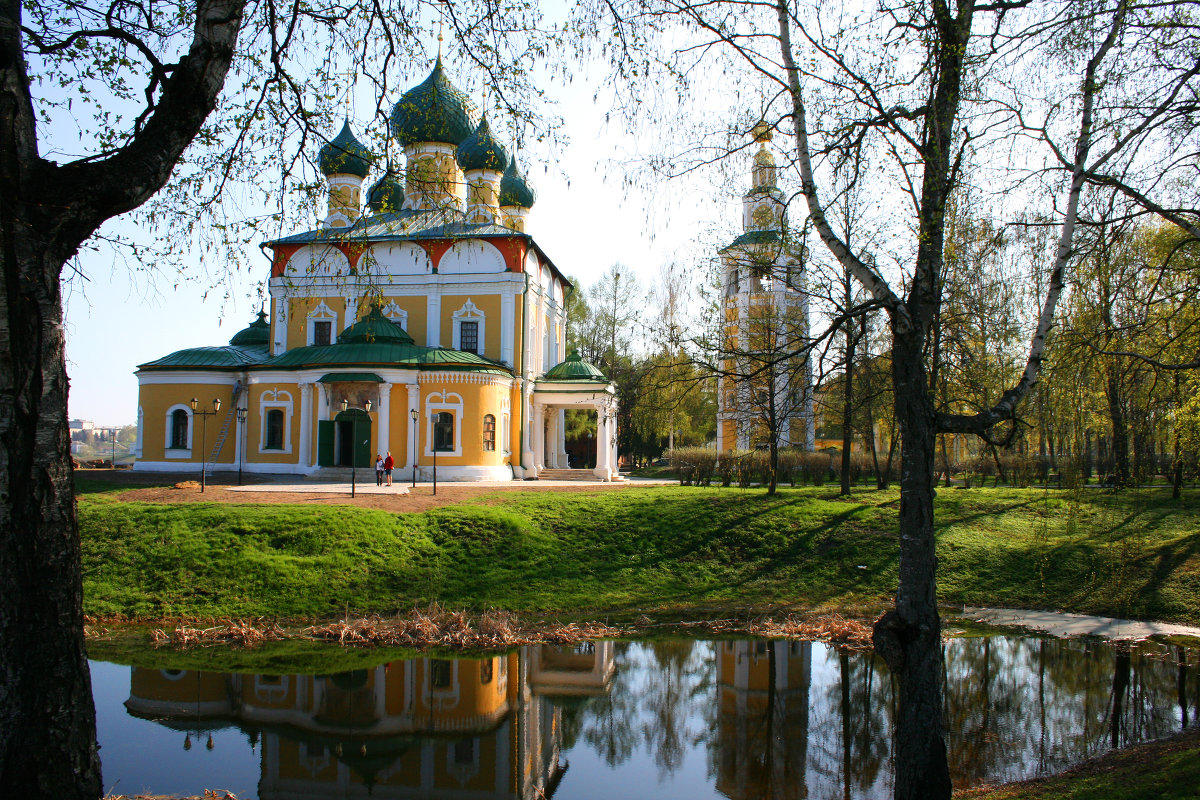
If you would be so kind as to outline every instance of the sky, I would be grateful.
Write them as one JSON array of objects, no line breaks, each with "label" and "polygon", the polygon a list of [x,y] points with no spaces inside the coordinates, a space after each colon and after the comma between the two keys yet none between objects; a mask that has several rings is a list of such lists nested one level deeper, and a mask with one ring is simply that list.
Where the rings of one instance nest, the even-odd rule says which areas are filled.
[{"label": "sky", "polygon": [[[740,227],[740,198],[735,192],[717,190],[701,176],[679,179],[650,191],[626,189],[625,168],[644,149],[638,139],[625,133],[621,123],[606,121],[611,109],[606,100],[592,98],[608,73],[602,65],[579,68],[571,85],[547,85],[569,142],[553,166],[548,148],[524,151],[521,165],[538,195],[526,229],[561,270],[587,287],[616,262],[635,272],[645,287],[654,282],[663,263],[678,262],[699,270],[712,250],[712,229]],[[131,424],[136,420],[137,394],[136,366],[186,347],[221,345],[250,322],[258,310],[257,291],[269,276],[269,261],[259,253],[251,253],[258,270],[211,289],[198,268],[190,275],[135,273],[108,248],[80,251],[77,273],[67,277],[64,288],[68,371],[71,383],[69,415],[107,426]],[[430,65],[411,64],[407,71],[406,88],[424,79]],[[451,80],[464,89],[470,79],[451,62],[446,64]],[[103,230],[136,233],[128,219],[116,218]],[[749,154],[744,156],[745,188],[749,186]],[[374,171],[363,187],[378,179]],[[370,102],[355,101],[366,109]]]}]

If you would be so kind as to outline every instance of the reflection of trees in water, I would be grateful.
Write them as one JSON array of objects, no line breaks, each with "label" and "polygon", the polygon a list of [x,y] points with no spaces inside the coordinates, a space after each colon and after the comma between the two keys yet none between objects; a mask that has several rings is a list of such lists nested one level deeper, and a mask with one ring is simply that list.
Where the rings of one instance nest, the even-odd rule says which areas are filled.
[{"label": "reflection of trees in water", "polygon": [[811,796],[819,798],[869,798],[891,796],[892,784],[889,762],[891,757],[891,733],[895,708],[891,675],[883,661],[873,654],[817,645],[818,651],[815,658],[823,658],[823,666],[814,671],[819,675],[830,675],[821,691],[813,692],[809,757]]},{"label": "reflection of trees in water", "polygon": [[1016,779],[1032,775],[1059,771],[1070,764],[1116,746],[1165,735],[1180,727],[1172,698],[1178,697],[1178,670],[1169,648],[1150,643],[1117,647],[1093,641],[1039,639],[993,636],[949,641],[946,648],[946,710],[952,775],[957,786]]},{"label": "reflection of trees in water", "polygon": [[660,779],[675,772],[682,764],[687,753],[698,745],[705,736],[706,728],[701,724],[696,724],[696,719],[704,720],[702,710],[712,703],[712,676],[713,650],[710,644],[679,640],[661,640],[650,643],[649,650],[658,667],[648,671],[643,689],[642,737],[658,768]]},{"label": "reflection of trees in water", "polygon": [[627,761],[633,753],[638,739],[635,727],[638,703],[636,683],[640,678],[636,670],[629,669],[626,663],[630,650],[637,646],[629,642],[615,642],[614,655],[617,666],[607,692],[580,701],[560,702],[562,711],[563,750],[570,750],[581,739],[602,758],[608,766],[615,767]]}]

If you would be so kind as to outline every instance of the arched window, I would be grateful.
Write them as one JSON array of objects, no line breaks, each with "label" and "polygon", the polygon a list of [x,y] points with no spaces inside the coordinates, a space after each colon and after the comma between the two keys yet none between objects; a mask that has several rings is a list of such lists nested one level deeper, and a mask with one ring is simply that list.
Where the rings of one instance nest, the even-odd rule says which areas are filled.
[{"label": "arched window", "polygon": [[448,412],[438,412],[434,426],[434,450],[440,452],[455,451],[454,422],[454,415]]},{"label": "arched window", "polygon": [[271,409],[266,412],[265,449],[271,449],[282,450],[284,443],[284,430],[285,418],[283,409]]},{"label": "arched window", "polygon": [[171,426],[170,449],[187,449],[189,439],[188,435],[189,419],[188,413],[182,409],[176,409],[171,415]]},{"label": "arched window", "polygon": [[494,451],[496,448],[496,419],[494,415],[489,414],[484,416],[483,421],[483,449],[486,451]]}]

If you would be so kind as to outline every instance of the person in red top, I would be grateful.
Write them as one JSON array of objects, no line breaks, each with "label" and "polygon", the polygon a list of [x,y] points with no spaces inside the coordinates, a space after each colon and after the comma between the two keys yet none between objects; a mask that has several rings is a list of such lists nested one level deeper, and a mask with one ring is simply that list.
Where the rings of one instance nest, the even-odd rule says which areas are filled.
[{"label": "person in red top", "polygon": [[388,451],[383,463],[383,469],[386,480],[386,485],[391,486],[392,484],[392,473],[394,466],[394,460],[390,451]]}]

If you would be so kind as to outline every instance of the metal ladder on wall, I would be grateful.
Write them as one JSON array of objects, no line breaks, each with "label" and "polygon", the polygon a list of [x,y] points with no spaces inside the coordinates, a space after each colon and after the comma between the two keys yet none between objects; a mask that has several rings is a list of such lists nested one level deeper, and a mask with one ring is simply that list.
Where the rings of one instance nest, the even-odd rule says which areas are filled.
[{"label": "metal ladder on wall", "polygon": [[211,475],[214,467],[221,452],[229,431],[236,416],[240,398],[245,390],[244,385],[239,381],[234,388],[230,409],[223,423],[210,457],[208,461],[207,474]]}]

